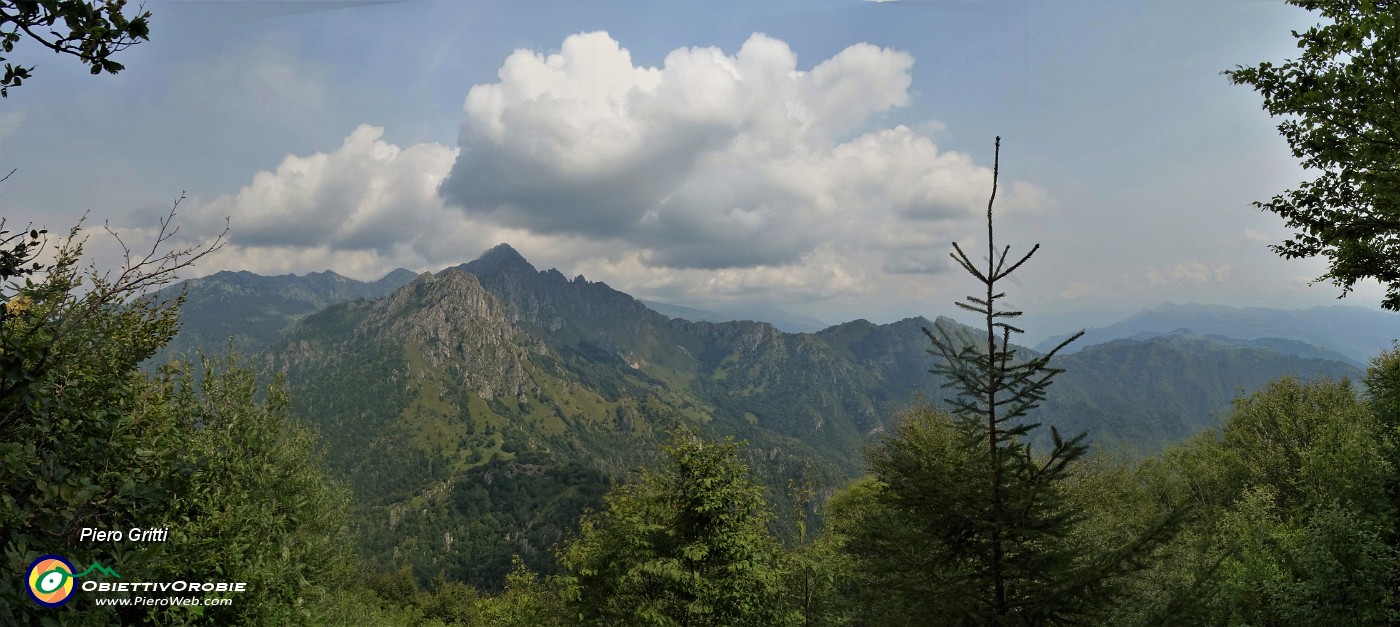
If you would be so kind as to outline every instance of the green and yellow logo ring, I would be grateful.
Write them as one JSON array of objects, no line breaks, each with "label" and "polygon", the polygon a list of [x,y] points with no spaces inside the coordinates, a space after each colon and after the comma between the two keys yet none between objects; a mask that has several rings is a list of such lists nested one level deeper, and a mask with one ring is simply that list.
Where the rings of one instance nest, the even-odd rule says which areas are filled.
[{"label": "green and yellow logo ring", "polygon": [[41,556],[32,563],[27,573],[28,593],[36,602],[45,607],[57,607],[66,603],[71,597],[75,587],[73,566],[69,561],[58,555],[49,554]]}]

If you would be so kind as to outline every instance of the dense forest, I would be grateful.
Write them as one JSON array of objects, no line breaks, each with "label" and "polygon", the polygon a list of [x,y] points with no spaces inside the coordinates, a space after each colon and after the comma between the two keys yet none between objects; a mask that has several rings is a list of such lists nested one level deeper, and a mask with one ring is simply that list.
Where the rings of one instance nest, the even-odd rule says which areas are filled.
[{"label": "dense forest", "polygon": [[[1092,356],[1061,354],[1079,335],[1034,352],[1013,344],[1019,312],[1003,308],[1001,285],[1038,251],[997,247],[993,229],[1000,139],[982,251],[952,250],[978,292],[956,304],[979,321],[977,328],[929,323],[914,351],[938,357],[928,377],[941,397],[906,400],[893,412],[832,383],[846,427],[797,438],[809,423],[769,419],[828,407],[814,403],[794,408],[814,379],[766,377],[774,351],[742,359],[677,334],[662,339],[693,347],[710,378],[684,389],[680,356],[643,367],[589,339],[601,334],[554,317],[520,276],[476,265],[410,283],[386,298],[342,303],[311,316],[281,341],[266,323],[209,358],[169,352],[185,297],[154,293],[221,244],[170,249],[164,228],[153,251],[110,273],[87,267],[78,227],[65,238],[0,224],[0,504],[0,624],[709,625],[1395,624],[1400,610],[1400,345],[1371,359],[1358,379],[1282,377],[1236,398],[1216,429],[1169,418],[1201,407],[1168,406],[1151,386],[1151,370],[1175,364],[1164,340],[1142,370],[1140,393],[1098,414],[1153,414],[1150,454],[1117,452],[1121,432],[1088,444],[1099,423],[1039,424],[1037,410],[1102,404],[1070,371],[1096,367]],[[1308,54],[1294,67],[1237,68],[1229,78],[1262,91],[1270,114],[1316,115],[1324,101],[1376,115],[1350,137],[1322,137],[1318,126],[1287,120],[1282,131],[1324,178],[1263,204],[1300,231],[1281,256],[1328,256],[1334,280],[1346,290],[1363,277],[1389,281],[1388,309],[1399,309],[1392,224],[1364,216],[1338,234],[1338,205],[1393,217],[1398,196],[1395,92],[1378,109],[1340,96],[1372,71],[1394,84],[1400,32],[1394,4],[1300,1],[1335,22],[1299,36]],[[79,565],[114,564],[124,582],[231,580],[246,584],[229,605],[66,605],[52,609],[37,603],[31,565],[54,554]],[[76,34],[60,43],[98,72],[122,69],[107,56],[147,36],[145,18],[65,2],[3,3],[6,22],[55,25],[63,17]],[[734,346],[781,348],[806,359],[833,345],[859,362],[864,330],[855,323],[792,338],[752,325],[702,326],[703,333],[748,335]],[[1189,336],[1171,340],[1216,357],[1218,370],[1173,374],[1209,379],[1267,357]],[[82,537],[91,529],[169,529],[163,542],[96,543]],[[863,454],[848,466],[798,463],[854,443]],[[540,318],[520,323],[548,333],[529,337],[502,322],[521,301]],[[682,326],[610,329],[649,343]],[[810,358],[816,381],[844,377],[834,361]],[[7,65],[4,88],[19,87],[29,71]],[[441,560],[427,543],[471,547]],[[337,380],[297,399],[306,378]],[[251,340],[268,347],[250,357],[233,346]],[[520,297],[503,305],[482,284]],[[161,225],[173,229],[179,201]],[[1340,51],[1356,65],[1338,69]]]}]

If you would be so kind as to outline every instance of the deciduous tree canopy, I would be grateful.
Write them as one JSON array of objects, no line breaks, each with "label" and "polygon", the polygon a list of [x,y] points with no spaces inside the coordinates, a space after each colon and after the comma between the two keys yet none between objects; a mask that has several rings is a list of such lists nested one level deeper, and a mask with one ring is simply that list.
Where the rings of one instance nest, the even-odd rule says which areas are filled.
[{"label": "deciduous tree canopy", "polygon": [[1330,280],[1348,294],[1359,280],[1376,279],[1388,288],[1381,307],[1400,311],[1400,62],[1400,4],[1387,0],[1289,0],[1293,4],[1312,10],[1328,21],[1301,33],[1294,32],[1302,56],[1279,65],[1265,62],[1253,67],[1239,66],[1225,73],[1234,83],[1249,85],[1263,96],[1265,111],[1284,118],[1278,128],[1303,166],[1317,172],[1318,176],[1255,206],[1280,215],[1295,232],[1291,239],[1270,247],[1284,258],[1328,257],[1330,270],[1318,280]]}]

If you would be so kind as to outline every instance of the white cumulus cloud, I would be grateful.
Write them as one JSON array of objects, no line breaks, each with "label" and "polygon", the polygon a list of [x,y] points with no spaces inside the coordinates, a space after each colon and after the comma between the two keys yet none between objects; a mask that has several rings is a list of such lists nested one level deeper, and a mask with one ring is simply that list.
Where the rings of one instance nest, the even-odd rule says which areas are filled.
[{"label": "white cumulus cloud", "polygon": [[[456,156],[456,150],[433,142],[401,147],[383,139],[384,128],[361,124],[333,150],[305,155],[288,155],[274,168],[258,172],[239,191],[207,200],[191,197],[181,211],[182,236],[190,240],[213,237],[229,221],[228,245],[199,267],[205,272],[220,268],[243,269],[264,274],[301,273],[328,269],[360,279],[375,279],[397,267],[435,270],[471,258],[499,241],[529,241],[526,233],[469,220],[462,212],[446,210],[436,191]],[[124,235],[139,240],[149,235],[152,211],[143,212]]]},{"label": "white cumulus cloud", "polygon": [[[539,267],[557,266],[641,295],[690,302],[761,295],[790,301],[857,296],[890,283],[908,284],[909,274],[947,271],[948,242],[978,233],[992,180],[991,168],[962,153],[941,149],[930,137],[932,127],[872,126],[872,116],[910,102],[912,56],[861,42],[805,69],[787,43],[756,33],[732,54],[713,47],[677,48],[656,68],[637,63],[621,44],[602,32],[570,36],[554,54],[518,50],[503,60],[496,83],[473,85],[467,93],[458,146],[390,144],[379,126],[361,125],[330,151],[286,156],[276,167],[257,173],[240,191],[195,204],[194,219],[209,232],[231,217],[231,240],[219,263],[262,272],[302,272],[327,268],[359,278],[377,277],[397,266],[429,270],[468,260],[495,243],[510,242]],[[1055,205],[1048,193],[1034,184],[1003,178],[998,211],[1029,212]]]},{"label": "white cumulus cloud", "polygon": [[370,252],[390,257],[401,247],[415,245],[439,237],[443,211],[435,190],[455,156],[455,150],[431,142],[403,148],[382,140],[383,128],[361,124],[335,151],[304,156],[289,155],[273,170],[259,172],[236,194],[219,197],[199,208],[196,217],[204,221],[230,219],[232,229],[229,243],[245,248],[278,247]]},{"label": "white cumulus cloud", "polygon": [[[571,35],[554,55],[520,49],[508,57],[498,72],[500,82],[472,87],[467,97],[458,158],[441,190],[445,200],[470,215],[533,231],[622,241],[636,248],[644,267],[714,269],[799,265],[823,244],[886,252],[884,266],[896,272],[939,270],[943,265],[912,263],[909,251],[888,241],[890,234],[921,228],[945,243],[954,231],[948,229],[984,208],[992,171],[962,154],[940,150],[928,137],[901,125],[848,136],[870,122],[871,115],[909,103],[911,55],[865,43],[853,45],[805,71],[786,42],[755,33],[732,55],[713,47],[674,49],[658,68],[636,64],[627,50],[604,32]],[[1049,201],[1040,188],[1020,182],[1011,184],[1003,208],[1035,208]]]}]

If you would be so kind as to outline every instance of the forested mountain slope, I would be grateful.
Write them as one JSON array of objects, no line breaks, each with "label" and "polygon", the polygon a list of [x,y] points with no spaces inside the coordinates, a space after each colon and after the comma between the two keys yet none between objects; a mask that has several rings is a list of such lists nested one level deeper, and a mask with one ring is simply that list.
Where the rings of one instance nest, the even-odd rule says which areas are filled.
[{"label": "forested mountain slope", "polygon": [[[808,481],[829,489],[862,472],[861,450],[920,395],[937,401],[946,394],[929,370],[934,364],[923,329],[971,336],[971,330],[948,318],[911,318],[880,326],[860,319],[812,333],[784,333],[767,322],[698,322],[669,318],[605,284],[538,270],[504,244],[463,266],[419,276],[383,299],[347,301],[301,318],[256,360],[288,377],[297,416],[318,428],[329,466],[356,493],[356,526],[367,554],[384,566],[407,562],[424,580],[443,568],[484,586],[501,580],[515,552],[537,569],[551,569],[549,549],[610,484],[651,459],[669,428],[684,423],[747,441],[746,459],[767,486],[768,498],[784,511],[790,483]],[[1285,354],[1262,345],[1180,334],[1114,342],[1088,348],[1057,362],[1065,369],[1036,418],[1059,426],[1068,434],[1088,429],[1092,441],[1149,452],[1211,425],[1236,393],[1247,392],[1280,375],[1356,377],[1356,369],[1339,361]],[[205,338],[198,316],[188,323]]]},{"label": "forested mountain slope", "polygon": [[1270,349],[1267,343],[1249,343],[1187,333],[1177,333],[1140,340],[1122,339],[1088,347],[1059,359],[1056,366],[1066,370],[1056,380],[1037,418],[1058,426],[1064,433],[1088,432],[1092,440],[1110,448],[1126,447],[1138,453],[1151,453],[1208,428],[1218,427],[1232,400],[1261,388],[1270,381],[1286,374],[1309,380],[1322,378],[1360,380],[1363,372],[1347,362],[1284,353]]}]

